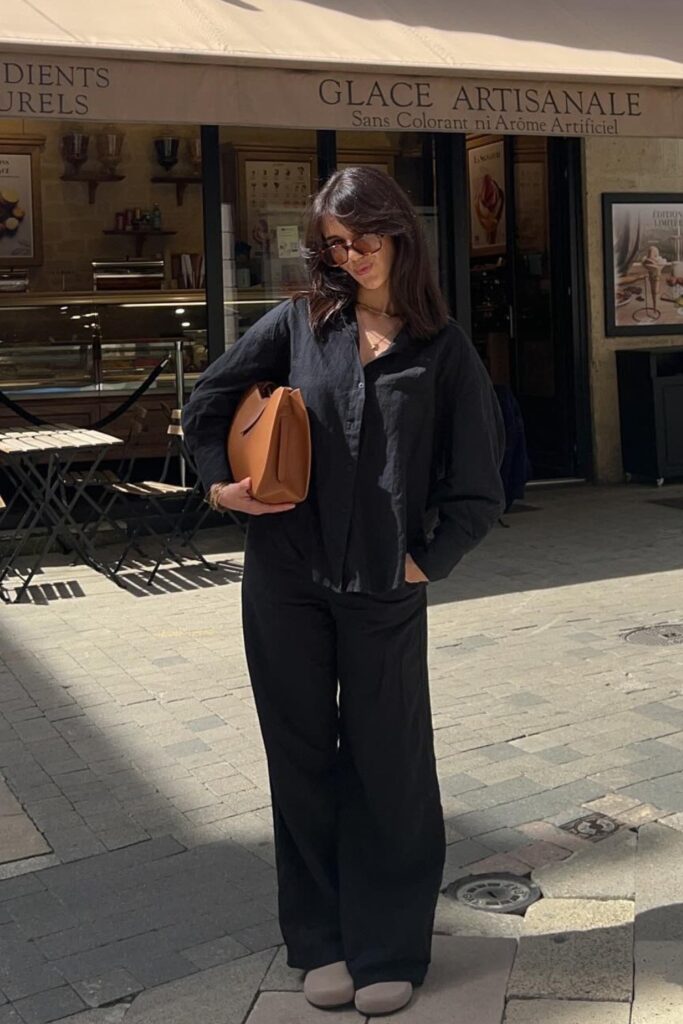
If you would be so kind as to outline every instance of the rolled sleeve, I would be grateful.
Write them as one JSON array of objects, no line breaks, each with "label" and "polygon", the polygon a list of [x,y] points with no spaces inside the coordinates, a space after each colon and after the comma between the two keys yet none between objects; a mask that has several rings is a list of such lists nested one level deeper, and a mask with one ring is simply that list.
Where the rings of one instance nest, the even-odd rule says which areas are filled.
[{"label": "rolled sleeve", "polygon": [[272,381],[278,384],[286,384],[289,370],[289,311],[292,303],[285,302],[271,310],[201,374],[183,411],[182,420],[185,441],[206,491],[215,483],[233,479],[227,456],[227,435],[237,407],[246,389],[260,381]]},{"label": "rolled sleeve", "polygon": [[504,511],[505,499],[500,470],[505,448],[505,431],[500,407],[488,374],[473,345],[462,331],[458,331],[451,359],[441,381],[439,423],[442,436],[436,439],[443,452],[443,471],[429,500],[430,512],[438,517],[431,542],[410,552],[415,562],[431,582],[445,578],[465,555],[480,543]]}]

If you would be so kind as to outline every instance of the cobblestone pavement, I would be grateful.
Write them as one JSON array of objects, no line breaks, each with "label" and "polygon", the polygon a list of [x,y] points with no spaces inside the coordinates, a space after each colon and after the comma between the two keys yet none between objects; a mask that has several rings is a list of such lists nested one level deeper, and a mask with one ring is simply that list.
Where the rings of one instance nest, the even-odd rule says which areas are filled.
[{"label": "cobblestone pavement", "polygon": [[[440,897],[432,970],[408,1009],[386,1020],[414,1024],[680,1024],[683,1016],[683,645],[647,646],[625,642],[624,633],[639,626],[683,622],[683,510],[654,502],[683,498],[683,487],[633,487],[530,490],[526,510],[513,515],[445,582],[430,586],[430,657],[435,734],[449,846],[443,885],[493,868],[535,878],[545,896],[522,916],[483,914]],[[0,918],[0,1024],[35,1024],[66,1019],[82,1024],[307,1024],[324,1018],[303,1000],[300,973],[286,967],[276,915],[276,888],[266,766],[241,647],[239,536],[228,530],[205,536],[222,560],[220,571],[165,568],[152,592],[131,572],[131,594],[88,571],[55,562],[31,591],[32,603],[0,607]],[[608,815],[619,829],[597,843],[557,828],[592,811]],[[352,1008],[335,1015],[340,1022],[362,1020]]]}]

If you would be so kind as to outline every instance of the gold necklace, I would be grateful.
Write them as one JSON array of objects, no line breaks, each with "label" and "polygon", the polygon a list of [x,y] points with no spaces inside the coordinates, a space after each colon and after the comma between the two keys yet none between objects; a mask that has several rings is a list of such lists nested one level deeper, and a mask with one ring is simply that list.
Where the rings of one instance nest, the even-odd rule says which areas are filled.
[{"label": "gold necklace", "polygon": [[397,319],[397,314],[390,313],[376,308],[368,305],[359,301],[356,301],[356,307],[363,309],[376,315],[382,316],[391,319]]},{"label": "gold necklace", "polygon": [[366,329],[365,333],[365,337],[373,352],[378,353],[382,351],[385,344],[388,348],[393,342],[398,332],[389,337],[380,334],[378,339],[374,344],[368,331]]}]

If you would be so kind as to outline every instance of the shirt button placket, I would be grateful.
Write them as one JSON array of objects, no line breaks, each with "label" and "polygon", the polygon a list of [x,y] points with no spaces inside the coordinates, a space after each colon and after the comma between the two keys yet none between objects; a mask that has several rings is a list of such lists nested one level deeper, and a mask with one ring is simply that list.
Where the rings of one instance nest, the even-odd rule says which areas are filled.
[{"label": "shirt button placket", "polygon": [[[347,428],[358,428],[361,422],[364,404],[364,394],[362,394],[365,387],[364,381],[358,381],[356,387],[357,392],[361,392],[355,399],[351,398],[351,412],[354,414],[347,417],[346,424]],[[353,447],[355,450],[354,454],[357,454],[357,449],[354,441]]]}]

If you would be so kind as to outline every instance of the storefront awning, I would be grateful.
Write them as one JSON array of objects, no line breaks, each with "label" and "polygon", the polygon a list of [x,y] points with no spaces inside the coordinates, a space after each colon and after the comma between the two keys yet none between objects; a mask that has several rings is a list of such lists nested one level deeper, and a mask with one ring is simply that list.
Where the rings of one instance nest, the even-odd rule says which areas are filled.
[{"label": "storefront awning", "polygon": [[[616,120],[620,133],[682,135],[680,89],[683,84],[683,3],[679,0],[660,0],[651,6],[640,0],[530,0],[502,3],[498,0],[174,0],[117,0],[85,4],[82,0],[14,0],[4,6],[0,36],[0,116],[78,116],[91,119],[118,118],[298,126],[415,129],[422,125],[396,122],[395,115],[407,110],[439,122],[422,127],[448,130],[449,114],[455,131],[465,114],[525,116],[532,131],[553,132],[532,115],[575,115],[574,124],[595,116]],[[491,91],[457,98],[459,81],[468,89],[476,83]],[[545,86],[568,88],[547,99]],[[590,103],[591,85],[601,91],[599,101]],[[659,110],[656,126],[652,121],[655,93]],[[368,93],[376,79],[382,86],[374,96]]]},{"label": "storefront awning", "polygon": [[166,60],[183,59],[323,69],[331,66],[373,70],[401,68],[404,73],[452,73],[472,75],[601,80],[646,83],[683,84],[683,4],[678,0],[659,0],[651,5],[639,0],[523,0],[507,4],[496,0],[306,0],[119,0],[84,4],[83,0],[14,0],[4,6],[0,36],[7,46],[103,56],[150,57]]}]

